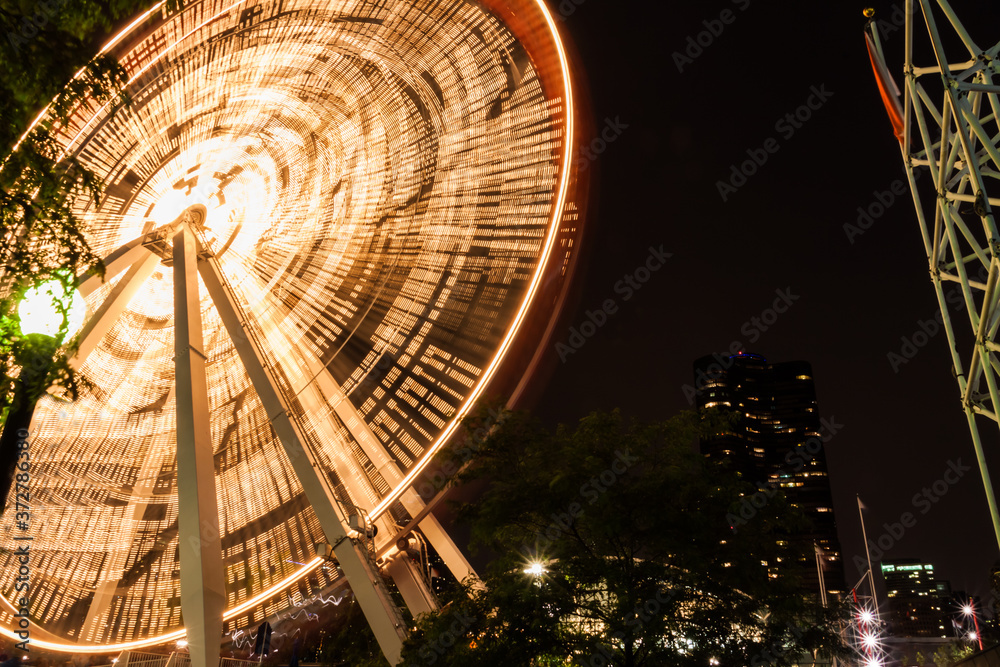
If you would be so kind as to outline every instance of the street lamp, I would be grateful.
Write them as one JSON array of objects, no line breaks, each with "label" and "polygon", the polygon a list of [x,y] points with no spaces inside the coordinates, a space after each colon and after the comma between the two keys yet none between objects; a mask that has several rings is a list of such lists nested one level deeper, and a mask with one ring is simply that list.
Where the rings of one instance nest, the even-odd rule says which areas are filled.
[{"label": "street lamp", "polygon": [[543,564],[539,562],[532,562],[528,568],[524,569],[524,573],[535,576],[535,577],[539,577],[545,573],[545,570]]},{"label": "street lamp", "polygon": [[15,361],[21,368],[0,437],[0,516],[5,512],[7,499],[15,475],[19,449],[18,442],[26,440],[35,404],[48,388],[48,380],[53,364],[53,358],[68,333],[80,328],[87,308],[82,297],[72,284],[72,277],[47,281],[26,290],[18,306],[18,320],[22,336],[15,354]]},{"label": "street lamp", "polygon": [[962,611],[965,616],[971,616],[974,622],[975,631],[968,634],[969,639],[973,641],[978,641],[979,649],[981,651],[983,650],[983,646],[978,624],[978,620],[972,603],[971,601],[962,607]]}]

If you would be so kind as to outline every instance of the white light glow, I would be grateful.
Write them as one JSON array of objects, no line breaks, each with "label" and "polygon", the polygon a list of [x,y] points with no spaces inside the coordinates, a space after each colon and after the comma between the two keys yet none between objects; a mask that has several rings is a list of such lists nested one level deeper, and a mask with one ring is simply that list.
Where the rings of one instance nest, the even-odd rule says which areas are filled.
[{"label": "white light glow", "polygon": [[86,315],[86,303],[79,291],[74,288],[66,295],[62,282],[56,280],[50,280],[27,290],[18,307],[18,314],[22,333],[27,334],[37,333],[57,337],[63,324],[63,317],[57,305],[69,301],[67,338],[77,332],[82,325]]},{"label": "white light glow", "polygon": [[533,562],[529,567],[524,570],[524,573],[535,576],[540,576],[546,572],[542,564],[538,562]]}]

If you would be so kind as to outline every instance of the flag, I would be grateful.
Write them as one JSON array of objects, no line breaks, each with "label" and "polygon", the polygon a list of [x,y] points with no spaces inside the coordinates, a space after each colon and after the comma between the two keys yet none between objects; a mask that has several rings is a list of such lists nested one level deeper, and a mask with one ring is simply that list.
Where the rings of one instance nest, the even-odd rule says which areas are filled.
[{"label": "flag", "polygon": [[903,110],[899,101],[900,92],[894,80],[888,71],[882,58],[876,47],[871,35],[866,30],[865,37],[870,60],[882,100],[890,119],[896,139],[901,143],[904,139],[903,135],[904,129]]}]

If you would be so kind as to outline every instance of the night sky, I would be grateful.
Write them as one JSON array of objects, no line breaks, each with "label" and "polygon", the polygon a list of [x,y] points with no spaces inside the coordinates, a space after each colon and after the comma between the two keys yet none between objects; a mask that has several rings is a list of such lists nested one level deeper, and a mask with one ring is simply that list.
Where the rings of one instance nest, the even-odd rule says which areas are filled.
[{"label": "night sky", "polygon": [[[710,2],[612,3],[603,0],[565,0],[559,7],[588,77],[596,128],[613,138],[592,165],[596,195],[589,219],[591,251],[583,270],[580,302],[568,323],[578,327],[609,298],[618,307],[585,343],[558,365],[536,410],[548,422],[574,422],[592,409],[616,407],[643,419],[662,419],[690,405],[683,386],[693,384],[692,362],[700,356],[738,346],[777,362],[803,359],[812,363],[821,417],[842,426],[826,447],[848,586],[860,578],[853,556],[864,554],[855,493],[866,503],[869,537],[876,541],[905,512],[914,513],[917,523],[894,542],[885,557],[917,557],[932,562],[953,587],[989,598],[987,575],[999,555],[943,332],[930,338],[912,359],[894,369],[889,360],[938,310],[908,188],[861,234],[850,239],[843,226],[856,224],[859,209],[877,203],[876,194],[905,182],[899,148],[877,91],[864,43],[862,3],[765,3],[760,0],[714,0]],[[953,5],[981,46],[1000,41],[1000,8],[956,0]],[[748,160],[748,150],[767,161],[723,202],[717,183],[731,178],[731,165]],[[934,504],[913,497],[942,478],[952,462],[970,469]],[[630,295],[626,282],[660,246],[672,256]],[[884,34],[889,68],[901,84],[903,33],[901,28]],[[980,425],[995,476],[1000,475],[997,428],[984,420]],[[677,65],[689,42],[707,29],[706,21],[721,33]],[[886,26],[902,16],[903,1],[874,4]],[[797,127],[781,119],[811,99],[815,110]],[[770,324],[755,325],[780,296],[791,305]]]}]

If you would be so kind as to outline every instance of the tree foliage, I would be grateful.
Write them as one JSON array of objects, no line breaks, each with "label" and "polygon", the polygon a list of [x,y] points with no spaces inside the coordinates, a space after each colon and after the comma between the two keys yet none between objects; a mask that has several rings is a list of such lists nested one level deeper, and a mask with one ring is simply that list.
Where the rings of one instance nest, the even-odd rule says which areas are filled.
[{"label": "tree foliage", "polygon": [[[805,651],[820,649],[842,653],[835,613],[808,603],[793,572],[777,575],[773,565],[798,559],[787,537],[805,519],[777,493],[747,527],[734,530],[725,518],[745,496],[757,490],[721,465],[708,462],[694,450],[697,438],[720,431],[727,422],[720,414],[687,412],[660,423],[638,425],[615,412],[591,414],[574,429],[563,427],[551,434],[526,415],[513,414],[476,445],[477,461],[458,476],[459,484],[485,479],[489,487],[481,497],[458,508],[459,517],[471,525],[474,544],[496,555],[484,577],[485,589],[467,586],[440,614],[422,616],[404,651],[404,664],[481,665],[672,665],[700,667],[711,664],[788,665]],[[533,562],[545,568],[539,577],[525,572]],[[476,431],[474,418],[466,430]]]},{"label": "tree foliage", "polygon": [[[103,266],[87,242],[86,230],[73,203],[81,199],[101,200],[102,182],[74,153],[65,153],[65,127],[77,106],[90,102],[120,104],[126,102],[122,92],[126,77],[123,68],[110,55],[95,56],[98,44],[119,19],[136,13],[149,3],[135,0],[45,0],[38,2],[0,0],[0,86],[0,230],[0,407],[7,407],[16,394],[19,361],[30,357],[29,342],[19,331],[15,310],[19,298],[30,285],[57,279],[67,295],[74,285],[74,277],[89,271],[103,274]],[[72,340],[57,356],[48,379],[74,398],[79,383],[66,360],[74,348]],[[47,105],[47,113],[33,123]]]},{"label": "tree foliage", "polygon": [[949,667],[974,654],[976,650],[972,644],[959,641],[955,641],[943,646],[939,647],[932,656],[933,663],[938,667]]}]

